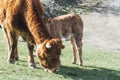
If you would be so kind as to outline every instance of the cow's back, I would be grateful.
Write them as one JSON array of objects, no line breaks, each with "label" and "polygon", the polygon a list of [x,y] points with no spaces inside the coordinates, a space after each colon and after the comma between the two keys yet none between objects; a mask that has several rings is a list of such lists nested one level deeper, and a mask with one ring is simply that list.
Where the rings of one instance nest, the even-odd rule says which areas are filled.
[{"label": "cow's back", "polygon": [[2,23],[5,18],[5,13],[4,15],[5,11],[5,5],[4,4],[5,0],[0,0],[0,25]]}]

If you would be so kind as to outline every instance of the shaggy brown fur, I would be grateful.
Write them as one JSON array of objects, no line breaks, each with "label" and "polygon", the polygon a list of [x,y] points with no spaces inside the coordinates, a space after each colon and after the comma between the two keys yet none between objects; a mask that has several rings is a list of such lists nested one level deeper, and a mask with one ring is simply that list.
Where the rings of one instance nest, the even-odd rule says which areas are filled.
[{"label": "shaggy brown fur", "polygon": [[61,48],[63,48],[63,47],[62,43],[60,39],[52,39],[52,38],[47,31],[42,19],[42,15],[43,13],[41,5],[39,1],[40,0],[0,0],[0,24],[2,27],[7,40],[8,48],[8,62],[10,63],[14,63],[16,59],[18,59],[17,47],[18,37],[21,36],[25,38],[27,40],[29,52],[28,61],[30,67],[35,67],[35,64],[33,56],[33,51],[34,47],[33,43],[35,43],[37,47],[36,53],[37,51],[38,58],[40,62],[46,70],[47,69],[51,71],[55,71],[58,68],[60,64],[60,60],[59,57],[61,53]]},{"label": "shaggy brown fur", "polygon": [[82,63],[82,44],[83,28],[83,23],[79,15],[75,14],[68,14],[66,15],[62,15],[57,17],[51,18],[49,18],[46,22],[45,20],[47,28],[47,29],[51,36],[55,37],[56,38],[68,38],[68,36],[71,40],[71,44],[73,45],[73,56],[74,54],[73,59],[73,63],[76,64],[77,55],[76,57],[77,50],[79,54],[80,65],[84,65]]}]

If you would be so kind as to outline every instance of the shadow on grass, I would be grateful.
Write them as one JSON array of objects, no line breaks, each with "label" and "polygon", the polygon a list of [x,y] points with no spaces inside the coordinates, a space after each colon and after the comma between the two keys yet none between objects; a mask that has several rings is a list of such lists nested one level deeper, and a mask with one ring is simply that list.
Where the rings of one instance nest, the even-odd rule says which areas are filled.
[{"label": "shadow on grass", "polygon": [[75,80],[120,80],[120,71],[117,71],[109,69],[99,67],[87,66],[86,66],[82,68],[77,67],[73,67],[61,66],[61,69],[59,73],[58,71],[58,74],[64,76],[64,78],[69,78]]},{"label": "shadow on grass", "polygon": [[[78,67],[80,66],[76,67],[71,66],[73,67],[69,66],[61,66],[61,68],[59,72],[58,71],[57,75],[62,75],[64,78],[76,80],[120,80],[120,71],[118,71],[110,69],[100,67],[88,66]],[[25,66],[26,68],[27,64],[20,64],[18,65]],[[24,62],[27,63],[27,61],[21,60],[20,61],[20,62]],[[41,70],[44,68],[36,67],[36,69],[41,69]],[[35,63],[38,64],[40,63]],[[36,75],[39,76],[41,75]]]},{"label": "shadow on grass", "polygon": [[[28,62],[25,60],[18,60],[17,63],[17,65],[24,66],[24,67],[28,67]],[[37,66],[36,67],[35,69],[43,69]],[[40,65],[39,64],[39,62],[35,62],[36,65]],[[27,64],[26,65],[26,63],[27,63]]]}]

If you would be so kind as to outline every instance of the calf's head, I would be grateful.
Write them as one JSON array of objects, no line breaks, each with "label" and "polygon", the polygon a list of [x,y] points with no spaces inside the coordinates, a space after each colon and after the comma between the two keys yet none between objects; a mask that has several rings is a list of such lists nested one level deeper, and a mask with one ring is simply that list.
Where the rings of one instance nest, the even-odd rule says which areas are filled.
[{"label": "calf's head", "polygon": [[44,67],[46,71],[51,72],[53,72],[58,71],[60,64],[60,59],[61,49],[65,48],[64,47],[64,45],[62,45],[62,41],[59,39],[50,39],[52,40],[47,40],[42,43],[42,44],[37,46],[37,50],[36,51],[40,64]]}]

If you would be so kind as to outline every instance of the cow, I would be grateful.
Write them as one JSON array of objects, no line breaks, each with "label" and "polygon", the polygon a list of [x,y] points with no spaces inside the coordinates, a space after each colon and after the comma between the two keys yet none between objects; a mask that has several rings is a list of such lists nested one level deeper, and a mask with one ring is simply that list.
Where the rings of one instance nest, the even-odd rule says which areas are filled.
[{"label": "cow", "polygon": [[52,38],[52,36],[50,36],[42,19],[42,16],[43,12],[41,4],[39,1],[40,0],[0,0],[0,25],[2,26],[3,32],[5,36],[7,42],[8,48],[8,60],[7,58],[8,63],[14,63],[18,58],[18,52],[17,48],[18,42],[18,37],[21,36],[25,38],[26,39],[29,53],[28,58],[28,66],[32,68],[34,68],[36,67],[34,59],[33,54],[34,45],[36,45],[36,52],[39,62],[44,68],[45,69],[49,72],[53,72],[57,71],[60,65],[60,61],[61,49],[64,48],[64,45],[62,45],[62,41],[58,38]]},{"label": "cow", "polygon": [[44,21],[46,24],[47,29],[50,35],[55,38],[70,38],[72,46],[73,46],[73,62],[71,63],[76,64],[77,58],[76,52],[77,53],[78,51],[79,57],[79,62],[80,60],[79,65],[83,66],[81,65],[83,65],[82,56],[82,45],[83,29],[83,22],[79,15],[77,14],[65,14],[67,15],[63,15],[51,18],[45,19],[44,17]]}]

